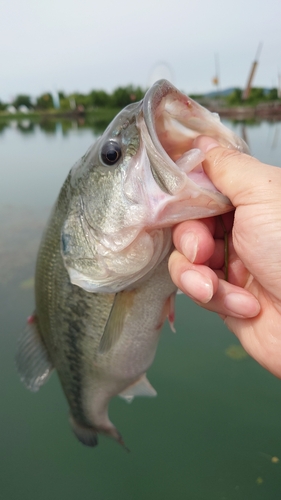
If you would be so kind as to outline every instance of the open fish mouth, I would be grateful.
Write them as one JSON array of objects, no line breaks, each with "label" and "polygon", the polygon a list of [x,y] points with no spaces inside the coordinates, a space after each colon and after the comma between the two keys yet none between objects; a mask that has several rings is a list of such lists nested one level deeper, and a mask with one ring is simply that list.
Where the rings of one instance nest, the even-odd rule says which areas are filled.
[{"label": "open fish mouth", "polygon": [[193,183],[202,190],[219,194],[223,203],[231,203],[219,192],[205,173],[202,164],[205,158],[204,153],[193,146],[194,139],[200,135],[206,135],[212,137],[222,146],[233,149],[237,149],[244,152],[248,152],[248,148],[244,141],[235,135],[221,123],[218,114],[210,112],[181,92],[166,80],[160,80],[154,84],[145,96],[143,103],[143,116],[150,137],[155,149],[154,156],[160,155],[165,163],[165,168],[158,169],[150,153],[153,176],[163,190],[170,194],[177,192],[186,176]]}]

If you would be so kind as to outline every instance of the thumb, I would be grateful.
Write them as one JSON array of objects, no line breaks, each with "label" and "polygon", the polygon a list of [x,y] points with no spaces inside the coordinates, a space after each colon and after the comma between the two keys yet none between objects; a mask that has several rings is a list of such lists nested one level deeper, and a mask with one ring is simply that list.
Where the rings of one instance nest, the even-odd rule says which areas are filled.
[{"label": "thumb", "polygon": [[235,207],[244,204],[255,204],[262,200],[273,199],[275,193],[278,200],[280,196],[281,172],[279,168],[264,164],[252,157],[239,151],[221,147],[218,142],[209,137],[200,136],[196,140],[196,147],[200,149],[205,153],[206,157],[203,163],[204,170],[219,191],[229,198]]}]

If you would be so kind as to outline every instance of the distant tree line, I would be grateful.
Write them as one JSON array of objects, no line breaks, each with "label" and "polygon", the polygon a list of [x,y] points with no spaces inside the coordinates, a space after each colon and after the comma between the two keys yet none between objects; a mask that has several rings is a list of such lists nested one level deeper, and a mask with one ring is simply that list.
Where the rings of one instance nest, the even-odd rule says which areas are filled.
[{"label": "distant tree line", "polygon": [[231,106],[236,106],[246,104],[252,105],[256,105],[262,102],[267,102],[274,101],[278,99],[278,93],[277,88],[268,89],[252,87],[248,99],[244,100],[242,99],[243,91],[239,88],[234,89],[232,93],[225,97],[226,104],[228,104]]},{"label": "distant tree line", "polygon": [[[41,95],[34,100],[28,95],[21,94],[17,96],[11,104],[17,109],[21,106],[25,106],[29,109],[42,110],[49,110],[55,108],[59,108],[66,111],[82,107],[86,110],[103,107],[104,108],[121,108],[133,102],[136,102],[142,99],[145,93],[145,90],[138,86],[129,85],[125,87],[117,87],[111,94],[103,90],[93,90],[88,94],[84,94],[75,92],[68,95],[61,91],[56,94],[54,94],[47,92]],[[7,109],[8,104],[0,101],[0,111]]]},{"label": "distant tree line", "polygon": [[[76,92],[70,94],[60,91],[55,94],[47,92],[32,100],[30,95],[21,94],[16,97],[12,103],[6,103],[0,101],[0,111],[3,111],[11,104],[18,110],[22,105],[31,110],[32,109],[40,111],[51,110],[55,108],[59,108],[63,111],[69,111],[77,109],[89,111],[99,108],[120,109],[129,104],[141,100],[145,94],[145,90],[138,86],[129,85],[125,87],[118,87],[111,93],[101,90],[93,90],[87,94]],[[246,101],[242,99],[243,91],[239,88],[235,88],[231,94],[216,96],[226,104],[224,105],[235,106],[248,104],[253,106],[260,103],[274,101],[278,99],[278,93],[277,88],[268,89],[260,88],[252,88],[250,92],[249,97]],[[194,95],[193,98],[199,100],[204,99],[204,95]]]}]

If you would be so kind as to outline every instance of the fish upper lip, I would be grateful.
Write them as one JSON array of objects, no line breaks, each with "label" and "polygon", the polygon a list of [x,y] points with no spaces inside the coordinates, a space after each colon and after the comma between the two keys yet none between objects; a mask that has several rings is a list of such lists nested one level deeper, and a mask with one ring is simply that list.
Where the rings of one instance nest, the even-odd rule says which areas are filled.
[{"label": "fish upper lip", "polygon": [[163,102],[163,98],[169,94],[174,94],[178,96],[179,100],[183,97],[187,97],[182,94],[173,86],[169,82],[165,80],[160,80],[153,85],[146,94],[143,100],[143,114],[145,123],[147,127],[148,132],[153,143],[156,148],[161,154],[166,161],[171,164],[171,158],[163,145],[160,141],[157,131],[157,119],[156,112],[159,105]]},{"label": "fish upper lip", "polygon": [[[156,132],[156,125],[157,112],[160,105],[163,104],[163,101],[167,96],[171,98],[175,101],[181,102],[183,106],[189,106],[191,101],[187,96],[182,93],[175,87],[169,82],[165,80],[160,80],[153,85],[148,91],[145,96],[143,100],[143,109],[145,121],[149,131],[150,135],[154,138],[155,134],[155,142],[161,144],[159,140],[158,136]],[[164,107],[165,112],[167,107]]]},{"label": "fish upper lip", "polygon": [[[196,175],[190,174],[196,168],[196,164],[185,172],[176,162],[181,158],[189,151],[194,148],[193,143],[195,138],[201,135],[207,135],[213,137],[221,145],[228,148],[237,149],[244,152],[248,152],[247,146],[242,139],[237,138],[232,132],[222,125],[217,114],[211,113],[189,97],[182,93],[167,80],[158,80],[149,90],[146,94],[143,101],[143,116],[146,127],[151,140],[158,154],[161,155],[165,168],[172,174],[177,176],[179,181],[178,185],[181,185],[181,179],[186,176],[205,191],[209,191],[218,192],[206,175],[202,167],[201,170],[207,181],[205,187],[196,182]],[[166,185],[166,192],[173,194],[168,185]],[[198,165],[204,160],[202,152]],[[165,181],[161,175],[161,182],[165,185]],[[157,167],[152,166],[157,173]]]}]

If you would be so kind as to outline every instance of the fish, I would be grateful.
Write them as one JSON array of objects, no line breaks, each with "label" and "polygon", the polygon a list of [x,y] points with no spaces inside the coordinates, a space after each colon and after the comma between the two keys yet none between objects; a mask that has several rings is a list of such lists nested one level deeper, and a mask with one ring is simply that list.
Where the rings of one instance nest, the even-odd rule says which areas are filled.
[{"label": "fish", "polygon": [[206,175],[202,166],[205,156],[201,150],[193,147],[194,139],[200,135],[212,136],[224,147],[247,152],[247,144],[222,124],[218,115],[210,112],[184,94],[166,80],[159,80],[147,91],[142,101],[130,104],[122,110],[80,160],[73,165],[61,189],[42,237],[37,259],[35,275],[35,309],[19,339],[16,363],[22,381],[30,391],[38,391],[55,369],[70,409],[70,423],[75,435],[85,446],[96,446],[100,434],[109,436],[125,447],[123,437],[108,417],[108,406],[111,399],[118,395],[130,403],[137,396],[155,397],[157,393],[148,380],[146,374],[154,359],[163,323],[167,317],[173,330],[176,288],[168,273],[168,258],[173,249],[172,228],[181,221],[219,215],[234,209],[229,199],[219,192]]}]

